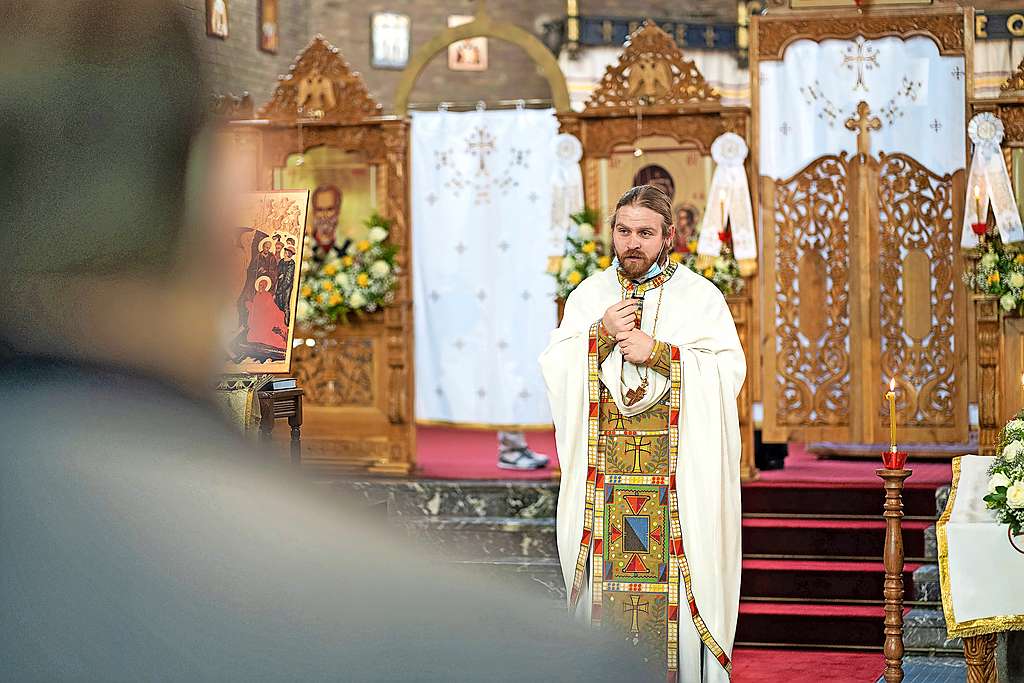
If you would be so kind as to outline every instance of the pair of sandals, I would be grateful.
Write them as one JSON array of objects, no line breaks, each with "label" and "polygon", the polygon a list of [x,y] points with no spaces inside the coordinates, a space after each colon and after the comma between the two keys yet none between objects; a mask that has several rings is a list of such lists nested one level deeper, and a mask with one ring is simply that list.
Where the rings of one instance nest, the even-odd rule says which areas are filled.
[{"label": "pair of sandals", "polygon": [[545,455],[536,453],[532,450],[528,448],[512,449],[504,450],[499,453],[498,463],[498,467],[503,469],[520,470],[535,470],[543,468],[547,466],[549,462],[549,457]]}]

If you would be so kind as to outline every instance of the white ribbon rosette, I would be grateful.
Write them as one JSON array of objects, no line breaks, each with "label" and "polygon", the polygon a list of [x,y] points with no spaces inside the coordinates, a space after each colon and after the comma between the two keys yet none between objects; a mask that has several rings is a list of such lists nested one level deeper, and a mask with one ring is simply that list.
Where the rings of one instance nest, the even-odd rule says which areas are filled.
[{"label": "white ribbon rosette", "polygon": [[555,161],[552,177],[552,202],[551,225],[549,235],[549,253],[560,257],[564,251],[566,238],[575,225],[570,216],[584,210],[583,184],[580,163],[583,150],[580,140],[573,135],[564,133],[556,136],[553,142],[553,150]]},{"label": "white ribbon rosette", "polygon": [[986,112],[974,115],[968,126],[968,134],[973,144],[973,152],[968,177],[961,244],[965,248],[971,248],[979,244],[979,237],[972,229],[972,224],[986,222],[990,201],[997,226],[1003,243],[1010,243],[1024,240],[1024,230],[1017,207],[1012,186],[1000,147],[1004,134],[1003,123],[991,113]]},{"label": "white ribbon rosette", "polygon": [[757,249],[750,195],[744,163],[748,153],[748,148],[743,138],[735,133],[727,132],[716,138],[711,147],[711,155],[716,164],[700,231],[698,246],[698,263],[707,263],[721,254],[722,245],[718,235],[727,223],[731,226],[733,252],[742,274],[747,277],[756,271]]}]

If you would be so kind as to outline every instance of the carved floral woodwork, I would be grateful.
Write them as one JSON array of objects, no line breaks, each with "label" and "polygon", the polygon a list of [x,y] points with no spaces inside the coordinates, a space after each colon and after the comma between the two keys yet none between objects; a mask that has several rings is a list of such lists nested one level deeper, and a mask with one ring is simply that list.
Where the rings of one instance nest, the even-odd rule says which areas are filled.
[{"label": "carved floral woodwork", "polygon": [[692,60],[686,60],[670,35],[648,19],[641,28],[631,35],[615,65],[610,65],[586,104],[585,111],[606,110],[627,110],[636,106],[681,105],[719,101],[720,96],[706,81]]},{"label": "carved floral woodwork", "polygon": [[1013,94],[1024,91],[1024,59],[1017,65],[1013,73],[1008,76],[1005,82],[1000,85],[1000,92]]},{"label": "carved floral woodwork", "polygon": [[772,370],[765,390],[767,438],[797,438],[871,442],[882,438],[889,416],[880,399],[890,378],[896,378],[899,428],[907,441],[967,440],[964,320],[968,314],[959,282],[960,268],[956,250],[958,197],[962,192],[962,171],[940,177],[902,153],[879,157],[823,155],[787,180],[765,179],[772,217],[764,229],[771,231],[765,250],[773,298],[766,310],[770,320],[767,366]]},{"label": "carved floral woodwork", "polygon": [[850,420],[850,323],[849,278],[850,244],[846,227],[850,219],[847,180],[847,158],[845,154],[821,157],[790,178],[777,183],[772,210],[774,216],[775,250],[773,254],[775,277],[768,285],[775,299],[775,352],[777,360],[775,406],[778,424],[789,426],[846,426]]},{"label": "carved floral woodwork", "polygon": [[993,633],[963,638],[963,645],[967,669],[967,683],[998,683],[996,660],[996,651],[998,643],[997,634]]},{"label": "carved floral woodwork", "polygon": [[1001,397],[1000,369],[1002,322],[998,300],[996,296],[974,295],[976,353],[979,426],[978,455],[996,455],[999,431],[1002,426],[1000,421]]},{"label": "carved floral woodwork", "polygon": [[827,39],[850,39],[861,36],[867,39],[876,39],[889,36],[904,37],[919,35],[932,38],[942,56],[963,55],[965,47],[965,26],[962,11],[957,8],[954,12],[948,9],[931,12],[920,10],[905,12],[892,10],[877,15],[859,14],[837,11],[826,13],[801,13],[800,19],[791,14],[782,14],[774,16],[755,17],[758,61],[781,60],[786,49],[793,42],[802,39],[821,41]]},{"label": "carved floral woodwork", "polygon": [[[898,419],[900,426],[923,427],[941,427],[955,422],[958,406],[955,401],[958,384],[966,385],[966,378],[960,375],[956,319],[965,317],[966,311],[958,310],[956,292],[959,273],[956,261],[958,227],[955,223],[954,190],[952,176],[937,176],[906,154],[882,155],[879,166],[880,276],[877,281],[879,298],[881,383],[876,390],[881,394],[890,377],[896,377]],[[880,405],[878,416],[888,423],[888,409]]]},{"label": "carved floral woodwork", "polygon": [[[747,139],[748,112],[744,110],[736,111],[723,111],[644,116],[642,122],[643,136],[654,136],[661,135],[673,138],[680,144],[691,144],[704,155],[709,155],[711,145],[718,136],[725,132],[733,132]],[[609,158],[616,146],[633,144],[637,136],[636,118],[626,117],[612,118],[582,118],[582,138],[585,157]]]},{"label": "carved floral woodwork", "polygon": [[360,74],[354,71],[340,55],[339,51],[318,34],[306,49],[300,54],[287,75],[281,76],[270,101],[259,109],[259,117],[274,120],[295,121],[299,118],[311,118],[330,123],[358,123],[369,117],[380,115],[382,107],[372,99]]},{"label": "carved floral woodwork", "polygon": [[341,339],[321,337],[314,346],[300,345],[293,350],[294,373],[299,385],[304,389],[306,400],[321,406],[359,406],[373,403],[375,399],[374,362],[374,340],[370,338]]}]

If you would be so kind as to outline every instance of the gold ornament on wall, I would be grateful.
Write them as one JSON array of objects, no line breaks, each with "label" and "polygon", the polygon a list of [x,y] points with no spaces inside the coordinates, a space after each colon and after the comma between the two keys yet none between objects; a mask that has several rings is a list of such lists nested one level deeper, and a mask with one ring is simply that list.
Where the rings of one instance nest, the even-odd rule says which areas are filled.
[{"label": "gold ornament on wall", "polygon": [[627,42],[617,64],[609,67],[586,105],[586,111],[604,111],[641,106],[684,105],[705,102],[719,102],[720,96],[706,81],[692,60],[686,60],[671,36],[651,21],[647,21]]}]

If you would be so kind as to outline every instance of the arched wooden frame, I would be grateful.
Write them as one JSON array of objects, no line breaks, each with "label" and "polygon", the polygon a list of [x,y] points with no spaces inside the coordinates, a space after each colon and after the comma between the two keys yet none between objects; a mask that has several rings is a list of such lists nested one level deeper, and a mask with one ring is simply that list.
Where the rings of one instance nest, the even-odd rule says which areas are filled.
[{"label": "arched wooden frame", "polygon": [[[847,39],[859,36],[869,39],[922,36],[932,40],[941,56],[962,55],[965,61],[965,90],[968,95],[973,92],[973,70],[971,65],[974,43],[974,9],[944,5],[924,8],[878,8],[863,12],[847,9],[808,11],[781,11],[752,17],[751,32],[751,93],[754,116],[753,139],[759,139],[758,118],[758,105],[760,97],[759,63],[782,60],[787,47],[795,41],[804,39],[819,42],[828,39]],[[960,363],[961,376],[968,378],[968,390],[963,410],[956,413],[956,440],[967,436],[966,404],[971,398],[972,373],[968,370],[972,362]],[[759,193],[766,206],[755,208],[767,222],[772,220],[771,195],[773,180],[759,178]],[[970,306],[966,306],[967,315],[957,318],[957,336],[969,338],[965,344],[958,341],[958,348],[967,347],[969,354],[973,354],[973,338],[966,333],[972,315]],[[771,311],[761,310],[760,316],[764,326],[761,336],[766,340],[773,335]],[[769,354],[766,350],[762,355],[767,367],[763,381],[766,387],[775,381]],[[774,254],[767,253],[770,227],[766,226],[762,247],[766,270]],[[852,399],[863,405],[880,400],[881,392],[868,391],[865,397]],[[953,279],[957,297],[963,295],[963,287],[958,273]],[[834,441],[841,441],[860,437],[817,437],[804,434],[806,439],[825,438]],[[758,149],[753,146],[753,168],[759,170]],[[881,410],[876,403],[864,412],[868,415],[877,414]],[[771,273],[764,272],[765,292],[770,288]],[[772,400],[771,389],[766,389],[763,398],[767,402]],[[922,430],[913,436],[912,441],[925,436]],[[954,207],[955,216],[960,216],[961,207]],[[953,269],[958,270],[960,261],[958,256]],[[960,171],[952,177],[963,176],[965,172]],[[766,421],[771,419],[766,406]]]},{"label": "arched wooden frame", "polygon": [[481,0],[474,21],[442,31],[416,51],[403,71],[394,98],[394,109],[397,117],[407,116],[410,96],[417,80],[424,69],[433,57],[455,42],[476,37],[489,37],[505,41],[521,47],[540,68],[550,87],[553,105],[557,113],[566,113],[571,110],[568,90],[564,75],[555,57],[539,39],[516,25],[494,20],[486,11],[485,4]]},{"label": "arched wooden frame", "polygon": [[[682,146],[691,146],[705,156],[709,156],[712,143],[724,132],[737,133],[751,146],[749,108],[724,106],[691,60],[686,59],[672,38],[653,22],[647,21],[628,40],[617,64],[610,66],[582,112],[559,115],[563,131],[577,136],[582,143],[585,202],[588,206],[597,209],[600,201],[600,163],[611,156],[616,147],[635,144],[638,136],[637,111],[641,116],[640,137],[661,136],[671,138]],[[742,447],[741,476],[746,482],[759,476],[754,463],[752,404],[759,392],[758,361],[755,351],[756,329],[755,308],[751,303],[757,295],[755,278],[749,278],[747,289],[741,294],[727,298],[747,359],[748,376],[738,400]],[[658,73],[657,83],[639,82],[630,67],[641,62],[652,73]],[[749,185],[753,191],[752,170],[748,156],[747,171]]]},{"label": "arched wooden frame", "polygon": [[[353,319],[330,330],[304,329],[304,335],[316,339],[314,345],[295,347],[293,371],[306,391],[303,429],[303,465],[330,471],[356,471],[401,475],[410,474],[415,460],[415,431],[413,417],[413,332],[411,303],[408,164],[408,122],[400,118],[380,116],[381,107],[370,96],[360,75],[351,69],[336,49],[318,35],[297,59],[287,75],[281,77],[271,100],[258,109],[256,120],[232,122],[229,126],[242,141],[258,138],[258,188],[272,189],[275,169],[283,168],[292,154],[303,154],[316,147],[329,147],[345,153],[358,153],[366,164],[377,168],[377,211],[392,222],[389,239],[398,249],[398,285],[394,302],[381,312]],[[342,386],[355,387],[357,395],[342,395]]]}]

